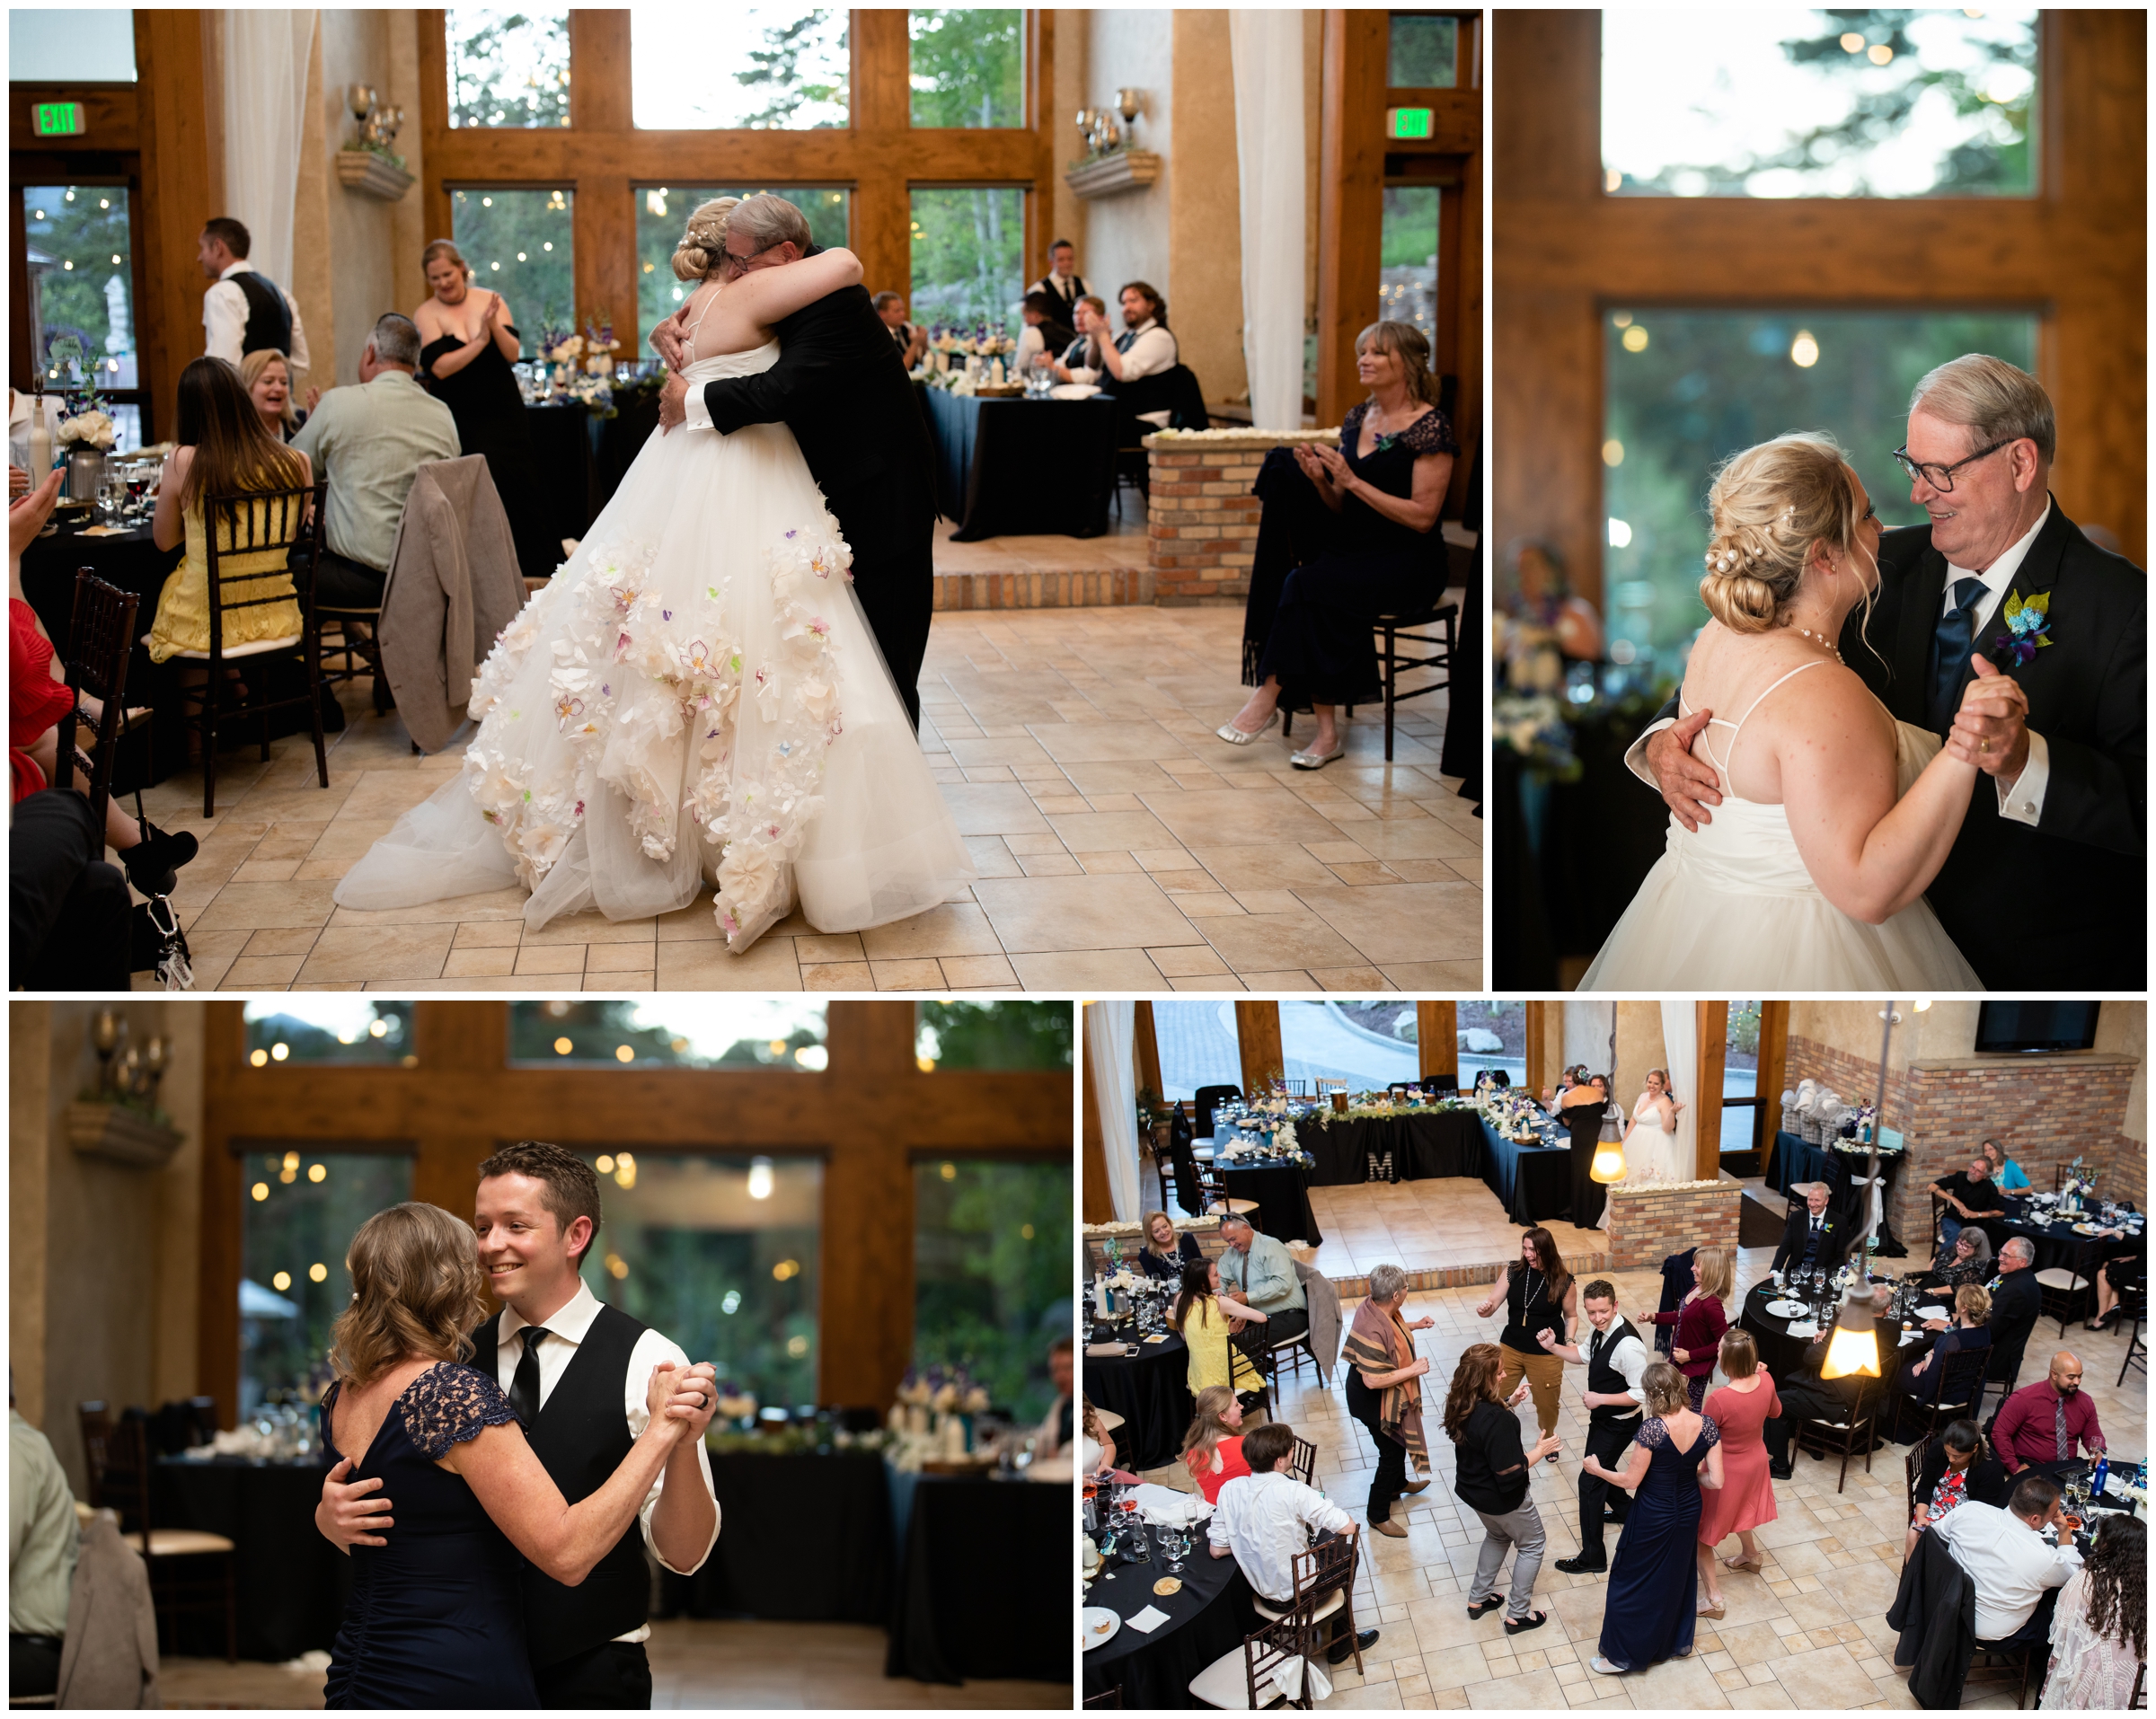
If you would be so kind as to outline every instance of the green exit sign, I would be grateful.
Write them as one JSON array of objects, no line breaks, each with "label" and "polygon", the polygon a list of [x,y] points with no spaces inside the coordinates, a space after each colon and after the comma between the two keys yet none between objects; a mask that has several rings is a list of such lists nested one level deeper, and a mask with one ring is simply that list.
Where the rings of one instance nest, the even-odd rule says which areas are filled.
[{"label": "green exit sign", "polygon": [[33,106],[33,133],[40,137],[71,137],[83,135],[86,129],[84,108],[80,102],[40,102]]},{"label": "green exit sign", "polygon": [[1433,136],[1433,110],[1427,108],[1397,108],[1389,110],[1389,136],[1400,139],[1427,139]]}]

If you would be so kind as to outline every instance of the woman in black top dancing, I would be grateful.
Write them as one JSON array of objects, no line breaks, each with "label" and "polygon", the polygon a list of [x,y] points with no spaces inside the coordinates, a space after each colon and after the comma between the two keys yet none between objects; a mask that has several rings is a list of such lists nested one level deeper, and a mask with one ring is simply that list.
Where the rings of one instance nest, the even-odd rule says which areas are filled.
[{"label": "woman in black top dancing", "polygon": [[1499,1343],[1501,1364],[1495,1389],[1515,1405],[1521,1394],[1532,1388],[1541,1434],[1547,1440],[1556,1427],[1563,1361],[1542,1348],[1537,1335],[1546,1329],[1562,1345],[1577,1322],[1577,1286],[1547,1229],[1537,1224],[1523,1232],[1520,1256],[1498,1272],[1489,1295],[1475,1309],[1479,1317],[1489,1318],[1502,1306],[1507,1318]]},{"label": "woman in black top dancing", "polygon": [[1215,733],[1232,745],[1248,745],[1270,727],[1279,708],[1315,710],[1316,732],[1309,746],[1289,758],[1294,768],[1316,770],[1344,754],[1334,707],[1381,699],[1382,676],[1372,629],[1378,615],[1418,611],[1434,604],[1444,586],[1442,545],[1436,527],[1457,452],[1450,425],[1438,410],[1427,338],[1410,324],[1380,321],[1364,331],[1356,342],[1359,377],[1372,393],[1345,415],[1338,448],[1304,444],[1269,454],[1255,489],[1264,503],[1246,615],[1243,682],[1256,688],[1241,711]]}]

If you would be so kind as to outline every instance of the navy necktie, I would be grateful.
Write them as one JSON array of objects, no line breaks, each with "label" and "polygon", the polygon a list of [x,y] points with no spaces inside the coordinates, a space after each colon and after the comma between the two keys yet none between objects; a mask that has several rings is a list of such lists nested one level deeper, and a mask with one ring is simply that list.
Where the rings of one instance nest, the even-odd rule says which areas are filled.
[{"label": "navy necktie", "polygon": [[1118,353],[1127,354],[1137,337],[1135,331],[1127,331],[1117,338],[1115,344]]},{"label": "navy necktie", "polygon": [[1957,580],[1953,589],[1955,606],[1942,616],[1934,633],[1933,649],[1931,727],[1942,734],[1952,725],[1958,701],[1957,694],[1963,669],[1973,640],[1975,611],[1987,587],[1980,577],[1968,577]]}]

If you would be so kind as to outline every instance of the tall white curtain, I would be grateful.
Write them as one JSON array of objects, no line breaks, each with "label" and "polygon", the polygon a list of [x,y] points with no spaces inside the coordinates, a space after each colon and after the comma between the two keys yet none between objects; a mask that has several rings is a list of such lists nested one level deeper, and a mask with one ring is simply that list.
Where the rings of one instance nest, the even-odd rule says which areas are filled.
[{"label": "tall white curtain", "polygon": [[1135,1004],[1127,1001],[1086,1004],[1083,1012],[1083,1037],[1088,1070],[1092,1079],[1109,1191],[1117,1220],[1135,1222],[1141,1215],[1133,1054]]},{"label": "tall white curtain", "polygon": [[313,10],[232,8],[225,11],[225,207],[204,214],[224,214],[238,219],[251,230],[250,263],[287,291],[292,289],[295,210],[310,59],[317,13]]},{"label": "tall white curtain", "polygon": [[[1682,1161],[1697,1162],[1696,1127],[1701,1112],[1700,1097],[1695,1089],[1699,1063],[1695,1005],[1691,1002],[1664,1001],[1661,1006],[1666,1066],[1674,1092],[1688,1106],[1678,1129],[1678,1150]],[[1700,1171],[1693,1167],[1684,1179],[1701,1179]]]},{"label": "tall white curtain", "polygon": [[1307,209],[1302,12],[1238,9],[1229,12],[1240,186],[1244,346],[1253,421],[1259,428],[1293,430],[1301,427],[1305,324],[1304,269]]}]

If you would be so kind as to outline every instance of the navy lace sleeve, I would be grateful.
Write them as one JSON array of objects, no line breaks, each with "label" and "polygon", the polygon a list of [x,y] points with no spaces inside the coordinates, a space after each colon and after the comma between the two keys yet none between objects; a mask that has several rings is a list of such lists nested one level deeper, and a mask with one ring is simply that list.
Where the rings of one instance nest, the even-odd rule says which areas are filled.
[{"label": "navy lace sleeve", "polygon": [[1416,420],[1399,435],[1398,440],[1418,455],[1435,454],[1457,454],[1459,450],[1447,419],[1442,411],[1433,409]]},{"label": "navy lace sleeve", "polygon": [[1720,1442],[1720,1436],[1718,1424],[1712,1418],[1703,1416],[1702,1447],[1710,1449]]},{"label": "navy lace sleeve", "polygon": [[1339,446],[1344,450],[1355,449],[1359,445],[1361,427],[1368,409],[1368,401],[1359,401],[1347,410],[1339,431]]},{"label": "navy lace sleeve", "polygon": [[1654,1450],[1665,1448],[1669,1441],[1666,1423],[1659,1417],[1648,1417],[1635,1436],[1635,1442]]},{"label": "navy lace sleeve", "polygon": [[470,1366],[443,1364],[420,1376],[402,1398],[406,1432],[414,1446],[430,1459],[438,1459],[454,1445],[472,1440],[486,1428],[516,1421],[519,1418],[498,1382]]}]

